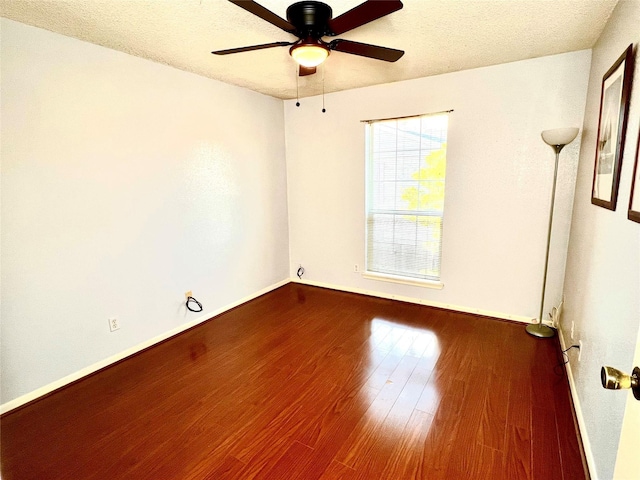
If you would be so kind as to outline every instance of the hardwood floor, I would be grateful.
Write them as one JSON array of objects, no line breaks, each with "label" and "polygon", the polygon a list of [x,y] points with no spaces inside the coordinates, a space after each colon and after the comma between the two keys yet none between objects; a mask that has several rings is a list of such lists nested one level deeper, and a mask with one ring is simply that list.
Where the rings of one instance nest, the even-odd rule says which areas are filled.
[{"label": "hardwood floor", "polygon": [[536,339],[526,334],[522,325],[426,307],[294,284],[287,285],[1,418],[2,479],[303,479],[307,480],[364,479],[585,479],[566,376],[554,373],[559,347],[556,339]]}]

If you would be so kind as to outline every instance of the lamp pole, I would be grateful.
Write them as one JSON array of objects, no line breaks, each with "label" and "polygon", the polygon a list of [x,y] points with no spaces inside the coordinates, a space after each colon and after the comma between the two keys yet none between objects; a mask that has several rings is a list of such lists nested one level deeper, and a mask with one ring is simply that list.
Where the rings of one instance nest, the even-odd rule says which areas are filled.
[{"label": "lamp pole", "polygon": [[578,132],[578,128],[563,128],[565,129],[549,130],[543,131],[541,135],[543,140],[555,150],[555,164],[549,216],[545,258],[545,262],[539,316],[539,323],[531,324],[526,327],[526,332],[536,337],[547,338],[555,336],[555,330],[551,328],[543,323],[543,312],[546,289],[550,247],[551,233],[552,229],[558,168],[560,151],[569,143],[574,140]]},{"label": "lamp pole", "polygon": [[539,323],[528,325],[525,330],[532,335],[546,338],[553,337],[555,333],[555,330],[543,324],[543,312],[546,289],[550,247],[551,233],[552,227],[557,179],[557,175],[559,160],[559,153],[565,145],[555,145],[555,165],[551,198],[551,203],[549,217],[544,270],[539,315]]}]

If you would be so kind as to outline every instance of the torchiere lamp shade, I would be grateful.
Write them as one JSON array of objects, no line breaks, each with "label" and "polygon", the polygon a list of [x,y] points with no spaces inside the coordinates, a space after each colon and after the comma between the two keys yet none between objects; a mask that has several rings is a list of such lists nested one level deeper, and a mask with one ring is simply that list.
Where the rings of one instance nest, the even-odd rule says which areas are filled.
[{"label": "torchiere lamp shade", "polygon": [[579,132],[579,128],[561,128],[559,129],[555,129],[542,131],[541,135],[544,142],[551,146],[563,146],[568,144],[574,140]]}]

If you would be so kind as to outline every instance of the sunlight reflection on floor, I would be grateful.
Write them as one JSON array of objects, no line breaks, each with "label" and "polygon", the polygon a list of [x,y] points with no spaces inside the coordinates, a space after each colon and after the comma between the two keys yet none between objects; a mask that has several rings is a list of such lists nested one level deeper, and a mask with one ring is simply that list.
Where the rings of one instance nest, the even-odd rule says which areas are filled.
[{"label": "sunlight reflection on floor", "polygon": [[375,317],[370,322],[368,377],[365,401],[370,405],[364,417],[367,424],[371,426],[384,424],[385,438],[377,439],[391,449],[402,440],[405,430],[413,417],[425,413],[433,415],[438,405],[440,398],[438,386],[430,381],[441,351],[439,340],[436,334],[428,328],[411,325],[396,321]]}]

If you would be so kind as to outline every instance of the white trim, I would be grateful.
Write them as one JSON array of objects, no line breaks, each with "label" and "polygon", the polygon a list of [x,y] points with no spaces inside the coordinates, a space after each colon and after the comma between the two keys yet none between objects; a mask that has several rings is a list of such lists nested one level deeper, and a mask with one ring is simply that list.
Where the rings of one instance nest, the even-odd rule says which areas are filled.
[{"label": "white trim", "polygon": [[15,399],[0,405],[0,415],[1,415],[37,399],[56,390],[113,364],[143,350],[172,337],[210,319],[227,311],[284,285],[290,283],[290,279],[287,278],[283,280],[262,289],[233,303],[226,305],[218,309],[200,316],[193,320],[130,348],[64,377],[60,379],[21,396]]},{"label": "white trim", "polygon": [[537,319],[532,319],[528,317],[497,312],[443,303],[417,298],[397,295],[357,288],[341,286],[303,279],[291,278],[291,282],[348,292],[395,300],[439,308],[460,312],[492,317],[501,319],[514,321],[528,324],[537,322]]},{"label": "white trim", "polygon": [[[566,362],[565,367],[568,378],[570,390],[572,398],[584,451],[591,480],[598,480],[598,478],[595,461],[589,439],[580,401],[574,379],[571,366],[571,362]],[[567,347],[562,329],[558,328],[557,330],[562,350],[566,350]]]},{"label": "white trim", "polygon": [[445,286],[442,282],[429,280],[413,279],[412,278],[374,272],[368,271],[362,272],[362,277],[373,280],[389,282],[436,289],[441,289]]}]

